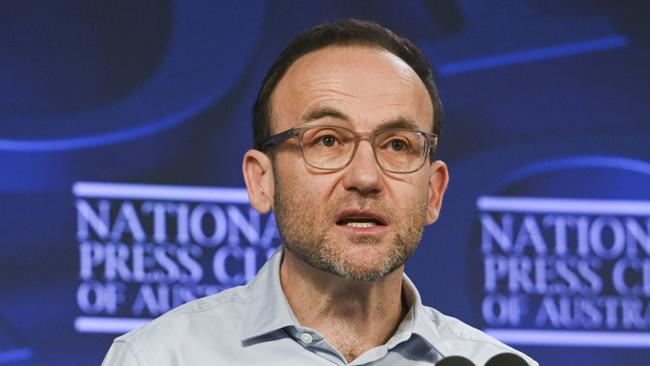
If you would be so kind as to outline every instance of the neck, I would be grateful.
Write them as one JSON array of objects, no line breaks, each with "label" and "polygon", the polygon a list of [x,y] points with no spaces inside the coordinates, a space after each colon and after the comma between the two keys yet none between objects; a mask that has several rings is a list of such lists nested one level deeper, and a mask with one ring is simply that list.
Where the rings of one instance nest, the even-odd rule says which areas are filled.
[{"label": "neck", "polygon": [[384,344],[393,334],[407,311],[407,307],[402,296],[402,282],[403,266],[383,278],[375,281],[360,281],[345,279],[317,269],[297,258],[285,249],[280,272],[282,287],[289,304],[301,325],[315,329],[320,333],[350,361],[369,349]]}]

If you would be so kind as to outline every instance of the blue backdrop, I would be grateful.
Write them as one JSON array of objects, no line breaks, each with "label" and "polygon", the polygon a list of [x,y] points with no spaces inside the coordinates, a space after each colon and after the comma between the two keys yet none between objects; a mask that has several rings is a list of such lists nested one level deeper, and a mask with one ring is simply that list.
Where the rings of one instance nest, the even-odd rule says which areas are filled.
[{"label": "blue backdrop", "polygon": [[0,1],[0,241],[0,365],[98,365],[114,337],[181,302],[247,281],[279,242],[272,217],[256,215],[246,203],[240,169],[242,155],[251,144],[251,106],[264,74],[286,43],[300,31],[324,21],[350,16],[378,21],[416,42],[433,64],[447,116],[438,154],[450,167],[451,181],[439,222],[427,229],[422,244],[406,268],[428,304],[487,331],[531,355],[544,365],[574,365],[578,360],[596,366],[647,363],[650,358],[650,65],[650,11],[646,1],[582,0],[472,1],[468,0],[340,1],[100,1]]}]

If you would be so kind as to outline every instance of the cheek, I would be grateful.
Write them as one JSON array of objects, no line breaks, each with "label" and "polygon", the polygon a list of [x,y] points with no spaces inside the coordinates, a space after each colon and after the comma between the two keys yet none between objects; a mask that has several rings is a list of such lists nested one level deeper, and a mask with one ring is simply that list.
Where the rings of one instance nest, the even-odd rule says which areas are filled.
[{"label": "cheek", "polygon": [[409,180],[394,182],[393,187],[389,192],[391,209],[394,212],[400,215],[402,220],[412,221],[414,217],[420,217],[427,214],[428,186],[425,179],[412,179],[414,180]]},{"label": "cheek", "polygon": [[284,154],[283,158],[278,157],[275,169],[277,177],[282,189],[293,191],[297,188],[303,187],[307,184],[306,179],[305,164],[303,163],[302,158],[299,154]]},{"label": "cheek", "polygon": [[274,169],[279,179],[284,185],[285,188],[290,188],[296,192],[308,191],[313,196],[327,195],[340,180],[341,172],[331,172],[314,169],[306,164],[303,159],[300,150],[288,152],[276,157],[276,164]]},{"label": "cheek", "polygon": [[300,203],[309,202],[309,205],[315,205],[321,208],[327,204],[328,195],[332,192],[333,180],[331,174],[324,174],[321,172],[313,172],[302,160],[302,156],[286,158],[282,161],[278,159],[277,164],[275,178],[276,189],[284,191],[284,197],[290,197],[293,202]]},{"label": "cheek", "polygon": [[390,194],[401,207],[414,204],[415,203],[419,203],[420,199],[428,194],[428,183],[427,178],[423,175],[405,175],[397,178],[387,184],[390,190]]}]

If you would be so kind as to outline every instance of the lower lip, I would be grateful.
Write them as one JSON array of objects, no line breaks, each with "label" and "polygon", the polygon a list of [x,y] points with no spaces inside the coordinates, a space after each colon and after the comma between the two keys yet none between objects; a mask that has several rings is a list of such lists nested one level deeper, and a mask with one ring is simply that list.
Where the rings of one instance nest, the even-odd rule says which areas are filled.
[{"label": "lower lip", "polygon": [[380,225],[368,227],[354,227],[346,225],[337,225],[335,226],[345,232],[356,234],[380,234],[387,230],[388,230],[388,226],[384,226]]}]

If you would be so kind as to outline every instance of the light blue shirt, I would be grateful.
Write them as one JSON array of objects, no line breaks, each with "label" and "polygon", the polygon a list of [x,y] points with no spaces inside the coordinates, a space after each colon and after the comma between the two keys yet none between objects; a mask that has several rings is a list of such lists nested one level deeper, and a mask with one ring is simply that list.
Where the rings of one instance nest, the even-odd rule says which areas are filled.
[{"label": "light blue shirt", "polygon": [[512,352],[524,357],[531,366],[539,366],[535,361],[454,318],[446,316],[432,308],[423,306],[418,292],[408,277],[404,276],[404,288],[411,303],[409,311],[394,334],[386,344],[368,350],[350,363],[315,330],[300,325],[292,311],[281,288],[279,272],[283,250],[279,250],[260,270],[256,277],[247,285],[234,288],[185,304],[154,320],[145,326],[115,339],[102,365],[110,366],[198,366],[231,365],[235,366],[268,365],[368,365],[385,366],[408,365],[431,365],[444,357],[455,355],[463,356],[482,366],[493,355],[505,352]]}]

